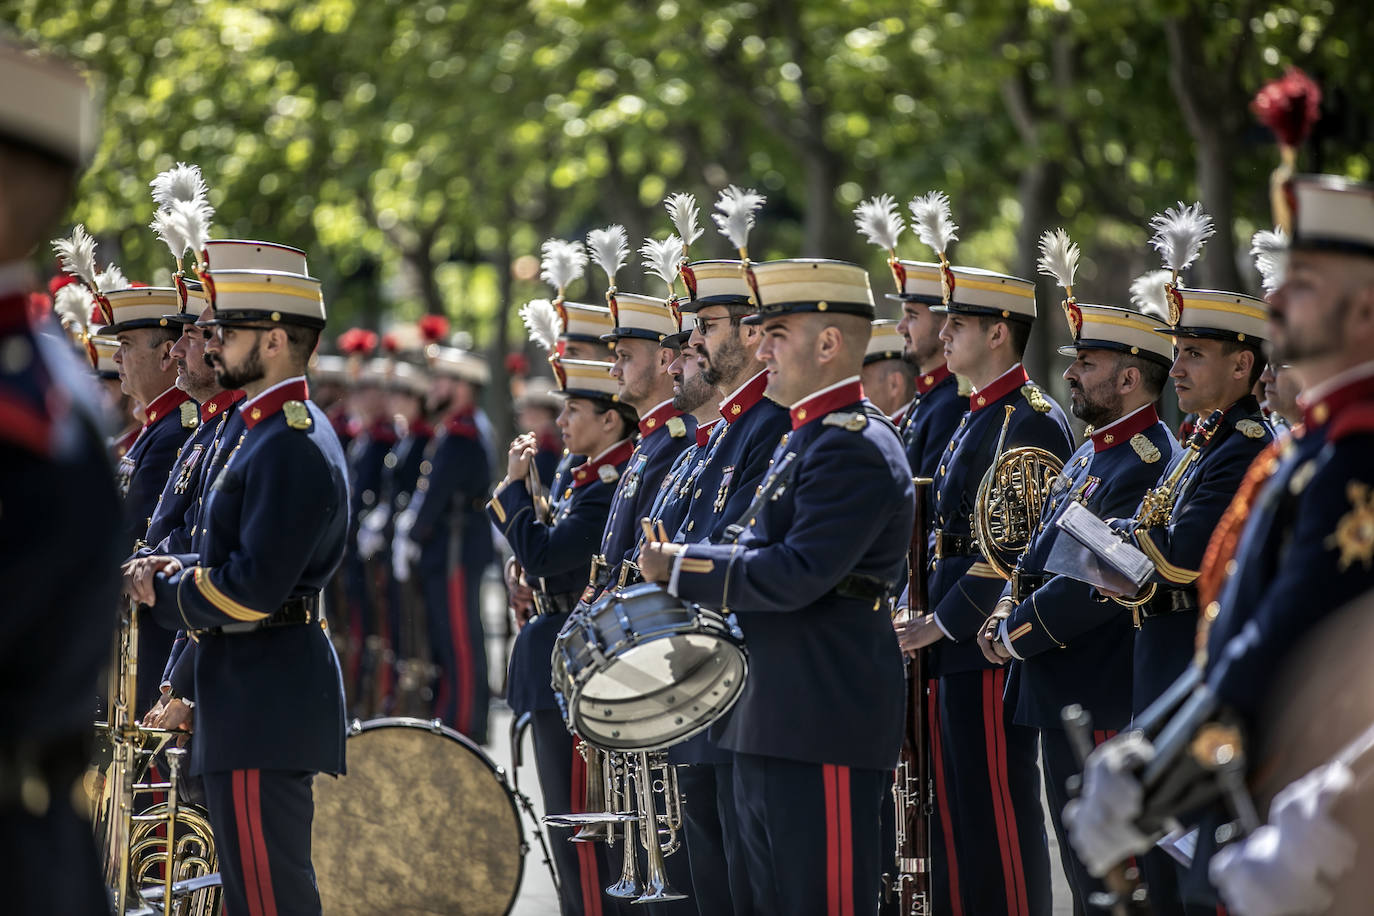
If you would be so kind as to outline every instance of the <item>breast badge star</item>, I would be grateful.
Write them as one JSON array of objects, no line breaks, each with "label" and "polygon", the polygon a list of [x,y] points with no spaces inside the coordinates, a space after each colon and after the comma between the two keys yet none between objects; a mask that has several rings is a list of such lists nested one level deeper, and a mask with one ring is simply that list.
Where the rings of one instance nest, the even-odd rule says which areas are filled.
[{"label": "breast badge star", "polygon": [[1340,550],[1339,570],[1344,572],[1358,562],[1367,570],[1374,564],[1374,492],[1368,484],[1353,480],[1347,486],[1347,495],[1353,506],[1339,521],[1334,532],[1325,539],[1324,546]]}]

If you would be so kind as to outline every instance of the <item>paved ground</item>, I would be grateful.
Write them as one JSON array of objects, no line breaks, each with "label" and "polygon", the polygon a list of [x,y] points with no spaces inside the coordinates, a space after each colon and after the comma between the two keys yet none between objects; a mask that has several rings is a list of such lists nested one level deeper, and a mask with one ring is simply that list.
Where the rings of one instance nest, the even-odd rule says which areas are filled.
[{"label": "paved ground", "polygon": [[[556,916],[558,911],[556,894],[549,870],[542,860],[542,853],[532,834],[532,826],[527,820],[525,828],[530,850],[525,858],[524,875],[512,916]],[[511,773],[511,751],[508,738],[511,715],[504,703],[497,701],[492,710],[490,725],[491,746],[486,749],[493,760],[507,772],[508,783],[518,777],[519,790],[529,798],[537,814],[542,816],[542,807],[529,736],[525,737],[524,764],[517,773]],[[1066,883],[1060,868],[1057,844],[1046,813],[1046,823],[1049,836],[1054,898],[1054,916],[1071,916],[1073,910]],[[500,603],[499,584],[490,583],[484,597],[484,609],[488,624],[488,634],[502,633],[504,609]],[[502,676],[505,663],[500,639],[494,638],[489,641],[489,654],[493,681]]]}]

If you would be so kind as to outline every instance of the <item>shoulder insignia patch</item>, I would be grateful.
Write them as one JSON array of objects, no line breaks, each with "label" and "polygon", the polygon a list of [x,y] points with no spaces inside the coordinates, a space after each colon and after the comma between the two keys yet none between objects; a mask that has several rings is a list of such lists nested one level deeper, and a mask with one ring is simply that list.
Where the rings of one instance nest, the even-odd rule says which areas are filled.
[{"label": "shoulder insignia patch", "polygon": [[199,409],[195,402],[191,400],[185,400],[180,406],[180,418],[182,427],[188,429],[195,429],[199,424]]},{"label": "shoulder insignia patch", "polygon": [[598,476],[602,482],[609,485],[614,483],[619,479],[620,475],[619,471],[611,464],[601,465],[598,469]]},{"label": "shoulder insignia patch", "polygon": [[1025,399],[1036,412],[1047,413],[1051,410],[1051,404],[1039,387],[1033,383],[1029,383],[1021,387],[1020,391]]},{"label": "shoulder insignia patch", "polygon": [[670,435],[673,438],[681,438],[685,436],[687,431],[685,421],[680,417],[672,417],[667,421],[666,425]]},{"label": "shoulder insignia patch", "polygon": [[307,430],[312,427],[313,422],[308,409],[302,401],[294,400],[284,402],[282,410],[288,426],[293,429],[300,430]]},{"label": "shoulder insignia patch", "polygon": [[1240,420],[1235,423],[1235,428],[1247,438],[1256,439],[1263,438],[1265,434],[1265,429],[1262,424],[1254,420],[1246,418]]},{"label": "shoulder insignia patch", "polygon": [[1150,464],[1157,462],[1161,457],[1160,450],[1142,433],[1137,433],[1129,440],[1133,449],[1143,462]]},{"label": "shoulder insignia patch", "polygon": [[1334,532],[1324,540],[1324,547],[1339,549],[1340,554],[1338,562],[1340,572],[1344,572],[1358,562],[1368,571],[1374,563],[1374,495],[1369,484],[1358,481],[1350,481],[1345,489],[1353,507],[1339,521]]},{"label": "shoulder insignia patch", "polygon": [[868,418],[865,412],[857,411],[855,412],[834,412],[825,416],[822,421],[824,426],[839,427],[852,432],[862,431],[868,425]]}]

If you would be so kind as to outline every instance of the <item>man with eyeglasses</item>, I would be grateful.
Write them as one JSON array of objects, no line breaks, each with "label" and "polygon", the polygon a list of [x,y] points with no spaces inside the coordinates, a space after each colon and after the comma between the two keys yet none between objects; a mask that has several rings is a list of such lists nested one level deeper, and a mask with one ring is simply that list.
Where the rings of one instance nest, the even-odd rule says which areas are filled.
[{"label": "man with eyeglasses", "polygon": [[321,912],[310,855],[313,778],[317,772],[343,773],[345,728],[342,683],[338,660],[321,624],[319,594],[342,559],[348,527],[348,487],[344,454],[326,414],[310,401],[304,371],[326,321],[319,281],[304,275],[271,270],[213,269],[215,311],[207,350],[221,388],[244,390],[237,436],[220,444],[227,457],[211,482],[188,553],[147,557],[126,575],[126,591],[166,627],[185,626],[199,639],[195,662],[196,740],[192,747],[192,775],[203,776],[228,911]]}]

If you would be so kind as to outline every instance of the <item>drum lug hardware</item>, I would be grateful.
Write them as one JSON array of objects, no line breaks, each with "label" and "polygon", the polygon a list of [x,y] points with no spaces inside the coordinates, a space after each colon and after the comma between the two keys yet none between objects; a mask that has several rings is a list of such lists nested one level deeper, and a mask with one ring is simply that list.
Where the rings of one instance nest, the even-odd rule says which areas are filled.
[{"label": "drum lug hardware", "polygon": [[432,718],[429,723],[429,729],[436,734],[443,732],[443,724],[441,719],[437,718]]},{"label": "drum lug hardware", "polygon": [[360,719],[354,717],[349,724],[348,731],[349,735],[357,735],[362,733],[362,724]]}]

